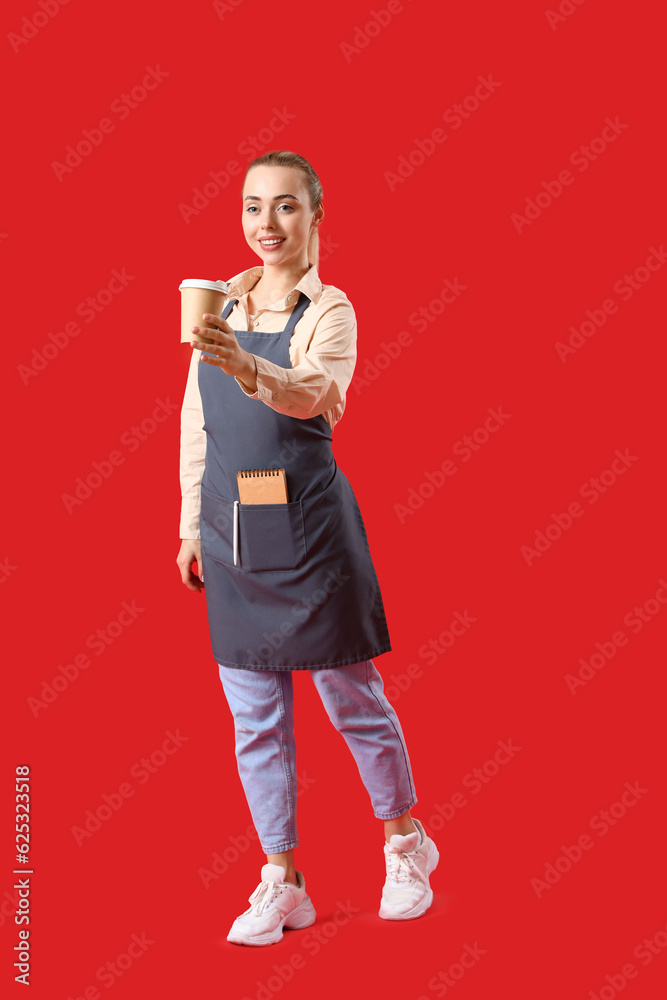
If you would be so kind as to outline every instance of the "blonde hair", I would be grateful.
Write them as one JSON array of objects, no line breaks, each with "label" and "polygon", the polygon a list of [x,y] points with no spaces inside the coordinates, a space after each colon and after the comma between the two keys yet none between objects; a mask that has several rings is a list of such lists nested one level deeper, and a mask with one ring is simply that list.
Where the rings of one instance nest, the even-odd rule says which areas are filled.
[{"label": "blonde hair", "polygon": [[[283,150],[274,150],[261,155],[253,160],[247,167],[242,188],[241,195],[249,171],[255,166],[279,166],[294,167],[302,171],[309,197],[311,208],[313,212],[317,211],[322,204],[323,194],[322,186],[318,176],[312,166],[305,158],[294,152]],[[313,226],[308,243],[308,264],[318,267],[319,263],[319,238],[318,227]]]}]

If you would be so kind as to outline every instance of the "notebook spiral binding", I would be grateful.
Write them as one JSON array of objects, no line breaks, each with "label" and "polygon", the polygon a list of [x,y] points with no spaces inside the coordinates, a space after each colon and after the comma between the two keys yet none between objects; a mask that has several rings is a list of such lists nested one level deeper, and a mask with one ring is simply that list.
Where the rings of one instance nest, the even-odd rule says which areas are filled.
[{"label": "notebook spiral binding", "polygon": [[243,478],[270,477],[275,477],[279,476],[283,469],[257,469],[253,470],[241,470],[237,475]]}]

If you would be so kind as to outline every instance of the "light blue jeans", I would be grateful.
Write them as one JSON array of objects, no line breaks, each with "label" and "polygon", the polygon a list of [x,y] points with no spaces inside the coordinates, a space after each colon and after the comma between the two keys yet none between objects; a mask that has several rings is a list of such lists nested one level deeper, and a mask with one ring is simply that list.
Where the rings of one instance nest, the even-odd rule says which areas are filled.
[{"label": "light blue jeans", "polygon": [[[299,846],[296,818],[297,776],[294,732],[292,671],[288,670],[250,670],[219,665],[221,681],[235,723],[235,749],[239,774],[262,849],[265,854],[276,854]],[[383,680],[371,660],[350,665],[309,671],[332,724],[344,738],[353,755],[377,818],[390,819],[402,815],[417,803],[408,751],[396,712],[384,694]]]}]

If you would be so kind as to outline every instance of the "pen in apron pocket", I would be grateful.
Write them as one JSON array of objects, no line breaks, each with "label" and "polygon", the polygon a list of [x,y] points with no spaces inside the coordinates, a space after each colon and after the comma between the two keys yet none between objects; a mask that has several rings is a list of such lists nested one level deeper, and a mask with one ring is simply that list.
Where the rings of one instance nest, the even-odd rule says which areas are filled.
[{"label": "pen in apron pocket", "polygon": [[234,565],[237,566],[238,548],[238,519],[239,501],[234,501],[233,526],[233,555]]}]

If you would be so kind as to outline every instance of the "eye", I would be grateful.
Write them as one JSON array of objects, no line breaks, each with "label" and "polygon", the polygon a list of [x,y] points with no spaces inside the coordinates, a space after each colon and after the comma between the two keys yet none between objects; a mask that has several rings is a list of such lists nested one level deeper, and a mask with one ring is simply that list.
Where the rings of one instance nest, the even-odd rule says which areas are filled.
[{"label": "eye", "polygon": [[279,206],[281,208],[287,208],[291,210],[289,211],[294,211],[294,207],[290,204],[286,203],[284,203]]}]

